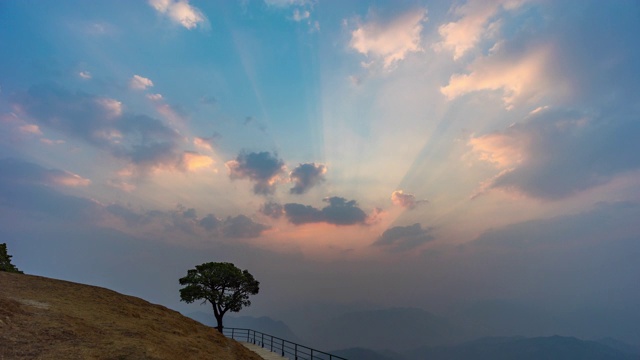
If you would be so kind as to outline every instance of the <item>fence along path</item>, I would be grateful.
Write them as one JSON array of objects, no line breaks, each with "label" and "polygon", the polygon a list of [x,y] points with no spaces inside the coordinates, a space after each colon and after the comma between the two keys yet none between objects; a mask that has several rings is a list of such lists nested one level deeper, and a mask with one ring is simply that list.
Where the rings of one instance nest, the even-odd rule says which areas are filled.
[{"label": "fence along path", "polygon": [[250,350],[256,353],[261,357],[266,360],[279,360],[288,359],[284,357],[283,357],[260,346],[247,342],[240,341],[241,344]]},{"label": "fence along path", "polygon": [[251,345],[255,345],[259,349],[274,353],[280,357],[264,358],[267,359],[277,359],[281,360],[283,358],[293,360],[348,360],[342,357],[314,349],[254,330],[242,328],[224,328],[222,333],[226,336],[241,342],[247,343]]}]

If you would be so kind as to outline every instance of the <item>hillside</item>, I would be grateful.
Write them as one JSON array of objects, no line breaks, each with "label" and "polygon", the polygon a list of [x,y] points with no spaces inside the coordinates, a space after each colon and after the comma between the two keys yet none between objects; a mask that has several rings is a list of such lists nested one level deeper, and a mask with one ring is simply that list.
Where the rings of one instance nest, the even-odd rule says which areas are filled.
[{"label": "hillside", "polygon": [[0,352],[0,359],[205,359],[228,360],[261,360],[258,356],[233,340],[227,339],[214,330],[165,307],[153,304],[135,297],[123,295],[107,289],[40,277],[0,272]]}]

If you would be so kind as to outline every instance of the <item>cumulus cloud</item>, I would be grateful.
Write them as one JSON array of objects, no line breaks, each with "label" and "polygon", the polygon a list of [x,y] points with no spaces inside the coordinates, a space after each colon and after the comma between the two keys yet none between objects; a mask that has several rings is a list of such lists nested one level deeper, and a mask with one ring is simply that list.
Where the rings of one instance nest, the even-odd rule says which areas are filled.
[{"label": "cumulus cloud", "polygon": [[398,226],[387,229],[372,245],[380,247],[392,252],[399,252],[408,251],[420,246],[434,239],[432,232],[432,228],[424,228],[418,223],[408,226]]},{"label": "cumulus cloud", "polygon": [[148,87],[152,87],[154,86],[153,81],[149,79],[138,75],[134,75],[131,79],[129,83],[130,88],[136,90],[144,90],[148,88]]},{"label": "cumulus cloud", "polygon": [[492,163],[499,172],[494,178],[489,180],[481,191],[499,188],[519,192],[532,197],[547,199],[559,199],[610,181],[615,176],[624,172],[640,169],[640,158],[634,155],[640,151],[640,146],[635,139],[640,138],[640,125],[636,120],[626,116],[614,117],[594,117],[577,112],[547,109],[535,112],[523,121],[510,126],[504,130],[473,137],[469,140],[468,144],[479,159]]},{"label": "cumulus cloud", "polygon": [[322,222],[339,226],[361,224],[366,224],[368,218],[365,212],[358,207],[355,200],[348,201],[344,198],[340,197],[330,197],[322,200],[330,204],[321,209],[318,209],[308,205],[293,203],[284,204],[284,211],[288,221],[296,225],[311,223],[318,223]]},{"label": "cumulus cloud", "polygon": [[284,208],[281,204],[274,202],[267,202],[260,208],[260,212],[264,215],[272,218],[277,219],[283,216],[284,214]]},{"label": "cumulus cloud", "polygon": [[92,78],[92,76],[90,72],[86,71],[80,71],[78,74],[81,78],[87,80]]},{"label": "cumulus cloud", "polygon": [[177,133],[158,120],[144,115],[138,115],[125,112],[120,101],[78,92],[73,93],[53,85],[41,85],[31,87],[28,92],[16,94],[11,101],[21,115],[34,121],[40,126],[45,126],[60,132],[72,138],[79,139],[107,152],[116,158],[124,159],[137,166],[174,166],[182,160],[176,148],[180,139]]},{"label": "cumulus cloud", "polygon": [[327,171],[326,166],[322,164],[310,163],[307,163],[298,165],[289,175],[290,179],[294,184],[293,188],[289,189],[291,194],[303,194],[313,187],[317,185],[325,180],[324,175]]},{"label": "cumulus cloud", "polygon": [[417,200],[413,194],[404,193],[403,189],[392,192],[391,198],[392,202],[396,205],[408,209],[414,209],[417,205],[429,202],[426,200]]},{"label": "cumulus cloud", "polygon": [[251,152],[249,153],[243,152],[238,155],[236,159],[229,161],[225,164],[229,170],[230,179],[248,179],[254,183],[254,193],[264,195],[273,194],[275,191],[275,186],[285,168],[284,162],[275,155],[268,152]]},{"label": "cumulus cloud", "polygon": [[200,25],[204,25],[207,21],[205,15],[197,8],[189,4],[189,0],[149,0],[149,4],[157,11],[167,17],[175,23],[179,24],[188,29],[192,29]]},{"label": "cumulus cloud", "polygon": [[423,29],[423,22],[427,20],[427,14],[425,9],[420,9],[405,13],[387,22],[373,20],[359,25],[356,29],[352,31],[350,45],[353,49],[364,55],[373,59],[381,59],[384,68],[388,69],[396,62],[404,59],[409,53],[422,51],[421,42],[421,33]]}]

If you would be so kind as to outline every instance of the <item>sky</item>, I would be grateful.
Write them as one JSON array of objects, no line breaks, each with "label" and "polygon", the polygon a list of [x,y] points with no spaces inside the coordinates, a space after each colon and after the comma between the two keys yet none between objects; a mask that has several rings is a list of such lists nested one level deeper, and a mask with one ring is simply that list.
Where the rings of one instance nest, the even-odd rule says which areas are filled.
[{"label": "sky", "polygon": [[[0,241],[6,242],[14,264],[26,273],[104,286],[185,312],[200,308],[179,302],[177,279],[196,265],[211,261],[232,262],[261,280],[261,291],[246,314],[277,317],[307,304],[367,304],[373,307],[416,307],[439,313],[459,305],[498,299],[569,311],[586,308],[608,313],[621,312],[640,318],[640,261],[640,42],[640,5],[637,1],[503,0],[479,1],[338,1],[307,0],[224,1],[168,0],[130,1],[0,1]],[[626,337],[640,344],[640,333]]]}]

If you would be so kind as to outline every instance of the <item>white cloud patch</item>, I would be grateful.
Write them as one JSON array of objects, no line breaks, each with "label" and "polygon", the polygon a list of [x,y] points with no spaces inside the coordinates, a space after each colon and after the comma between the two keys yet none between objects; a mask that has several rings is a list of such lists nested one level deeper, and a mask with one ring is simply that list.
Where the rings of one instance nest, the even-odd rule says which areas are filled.
[{"label": "white cloud patch", "polygon": [[190,5],[188,0],[181,0],[177,1],[173,0],[149,0],[149,4],[158,12],[168,17],[172,21],[188,29],[192,29],[207,22],[206,18],[202,12],[194,6]]},{"label": "white cloud patch", "polygon": [[138,90],[144,90],[148,88],[148,87],[152,87],[154,86],[153,81],[149,79],[138,75],[134,75],[130,81],[129,85],[131,89]]},{"label": "white cloud patch", "polygon": [[81,78],[87,80],[92,78],[92,76],[90,72],[86,71],[80,71],[78,74]]},{"label": "white cloud patch", "polygon": [[460,19],[440,26],[438,32],[442,37],[442,41],[434,45],[435,50],[442,50],[444,49],[452,51],[454,60],[461,58],[467,52],[472,49],[485,37],[493,32],[499,23],[491,21],[501,9],[508,10],[512,10],[517,8],[525,2],[524,0],[504,0],[476,1],[472,0],[463,5],[453,9],[453,13],[461,18]]},{"label": "white cloud patch", "polygon": [[381,60],[385,69],[389,68],[396,62],[404,59],[409,53],[422,51],[421,42],[421,33],[423,29],[423,24],[427,19],[427,12],[423,9],[411,11],[401,15],[387,22],[383,22],[375,20],[359,25],[356,29],[352,31],[350,45],[353,49],[368,57]]},{"label": "white cloud patch", "polygon": [[555,79],[553,88],[549,86],[552,80],[547,70],[552,51],[551,47],[540,46],[519,54],[511,54],[501,51],[476,59],[469,67],[468,74],[455,74],[450,77],[448,84],[440,89],[441,93],[451,100],[468,93],[487,90],[502,92],[502,99],[507,109],[512,108],[517,101],[538,95],[542,91],[547,92],[551,89],[560,95],[563,91],[564,85],[560,79]]},{"label": "white cloud patch", "polygon": [[163,99],[163,98],[162,94],[156,93],[158,94],[148,94],[146,95],[147,99],[148,99],[152,101],[162,101]]}]

